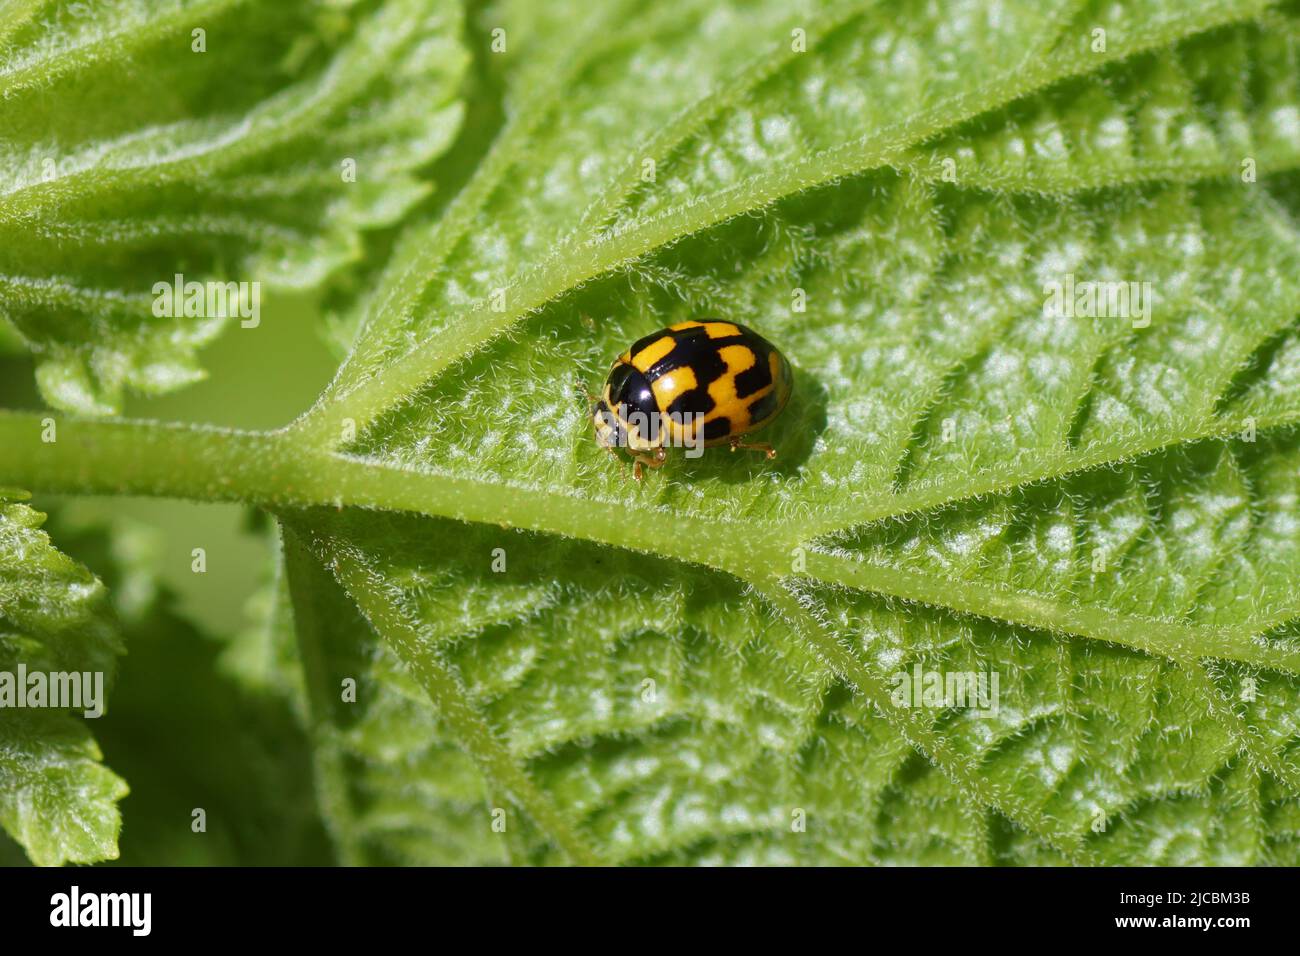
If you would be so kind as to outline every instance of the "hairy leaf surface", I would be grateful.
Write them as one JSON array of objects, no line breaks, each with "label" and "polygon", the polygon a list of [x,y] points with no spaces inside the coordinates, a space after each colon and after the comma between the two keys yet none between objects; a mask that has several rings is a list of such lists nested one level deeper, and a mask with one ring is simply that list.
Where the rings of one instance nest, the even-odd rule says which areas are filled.
[{"label": "hairy leaf surface", "polygon": [[[431,188],[414,172],[448,147],[461,118],[458,90],[467,59],[459,44],[461,13],[457,4],[424,0],[248,3],[243,0],[116,0],[100,4],[27,4],[0,23],[0,92],[0,167],[0,313],[36,354],[42,395],[53,405],[85,414],[117,411],[125,388],[157,394],[202,377],[195,350],[231,323],[215,298],[187,311],[183,302],[158,315],[155,284],[185,281],[308,287],[361,254],[362,233],[394,223]],[[227,315],[244,322],[254,294],[250,285],[243,299],[227,298]]]},{"label": "hairy leaf surface", "polygon": [[[311,739],[317,799],[339,859],[350,863],[1295,864],[1300,843],[1300,381],[1300,13],[1293,2],[915,2],[591,4],[505,1],[466,14],[480,114],[501,126],[455,197],[406,227],[343,323],[354,346],[319,402],[288,429],[268,435],[115,423],[85,430],[85,459],[61,445],[13,472],[91,488],[250,500],[275,511],[285,545],[277,627],[233,645],[226,662],[240,680],[291,699]],[[795,398],[767,434],[777,460],[716,449],[632,481],[593,440],[586,401],[625,346],[662,325],[706,315],[743,322],[776,343],[794,364]],[[141,456],[102,480],[93,463],[123,455],[138,439]],[[363,8],[379,23],[402,3]],[[6,436],[31,423],[0,417]],[[148,464],[166,448],[176,468]]]},{"label": "hairy leaf surface", "polygon": [[[745,15],[725,46],[750,58],[724,65],[697,24],[693,46],[649,16],[637,53],[591,40],[575,47],[564,107],[538,97],[548,124],[519,108],[464,202],[406,251],[430,276],[385,286],[350,363],[314,419],[323,432],[348,416],[369,424],[350,451],[379,470],[476,479],[484,515],[508,495],[510,522],[538,529],[537,536],[361,515],[317,519],[315,549],[412,669],[434,662],[453,680],[429,683],[436,708],[472,706],[494,733],[468,747],[488,773],[520,774],[540,791],[533,819],[559,815],[550,845],[608,861],[1285,862],[1293,856],[1297,765],[1294,523],[1296,390],[1286,387],[1300,291],[1297,228],[1268,182],[1241,177],[1243,158],[1277,174],[1296,165],[1296,20],[1284,12],[1202,5],[1195,14],[1139,4],[1085,9],[951,7],[929,19],[876,5]],[[796,365],[797,397],[770,436],[782,453],[775,465],[715,452],[631,485],[593,444],[575,384],[593,389],[623,346],[656,327],[703,314],[742,320],[780,344]],[[897,703],[900,674],[996,674],[1002,698],[997,713]],[[1052,315],[1044,293],[1066,279],[1146,283],[1148,315]],[[607,108],[649,85],[644,104],[615,138],[569,108],[587,96]],[[660,106],[661,82],[693,61],[676,110]],[[817,37],[806,56],[780,49],[794,23]],[[1091,23],[1108,24],[1106,52],[1091,49]],[[607,150],[555,148],[597,135]],[[653,182],[627,163],[654,159]]]},{"label": "hairy leaf surface", "polygon": [[[49,707],[19,709],[13,700],[0,711],[0,824],[36,864],[87,863],[118,856],[117,838],[121,820],[117,804],[128,792],[124,781],[102,764],[100,750],[80,712]],[[54,548],[41,528],[45,516],[18,501],[16,495],[0,490],[0,669],[16,681],[22,664],[27,674],[100,672],[107,692],[122,645],[102,585],[90,572]]]}]

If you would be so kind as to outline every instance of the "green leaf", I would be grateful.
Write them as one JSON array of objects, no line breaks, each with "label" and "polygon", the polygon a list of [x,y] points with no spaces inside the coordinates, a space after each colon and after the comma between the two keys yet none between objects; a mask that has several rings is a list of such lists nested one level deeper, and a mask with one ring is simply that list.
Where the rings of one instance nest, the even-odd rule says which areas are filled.
[{"label": "green leaf", "polygon": [[[443,713],[489,780],[541,827],[523,858],[609,861],[1273,863],[1292,860],[1299,749],[1296,554],[1287,511],[1295,500],[1297,391],[1286,386],[1300,305],[1300,234],[1270,189],[1297,163],[1297,20],[1259,5],[1203,5],[1194,13],[1143,3],[1075,11],[1031,3],[993,19],[979,3],[905,17],[891,5],[643,16],[606,35],[596,23],[563,54],[539,40],[508,76],[549,78],[513,111],[477,175],[434,226],[411,231],[370,304],[355,352],[302,433],[325,444],[363,429],[348,451],[375,504],[391,496],[433,514],[529,527],[541,535],[360,512],[311,516],[313,548]],[[594,386],[614,355],[652,328],[705,313],[744,321],[779,343],[796,365],[797,397],[771,433],[780,459],[679,460],[634,488],[593,444],[574,380]],[[1054,317],[1043,308],[1047,284],[1067,276],[1150,283],[1149,317]],[[898,705],[892,694],[913,671],[998,676],[999,712]],[[809,54],[786,52],[793,25],[815,39]],[[1089,47],[1094,23],[1108,27],[1107,52]],[[1247,156],[1264,172],[1256,182],[1240,176]],[[642,158],[655,159],[655,181],[641,181]]]},{"label": "green leaf", "polygon": [[459,43],[459,5],[441,0],[249,3],[239,0],[119,0],[96,6],[93,17],[77,5],[62,4],[37,17],[33,6],[6,12],[0,86],[4,99],[0,163],[9,172],[0,194],[0,313],[36,353],[41,394],[56,407],[91,415],[119,409],[124,388],[158,394],[203,376],[194,353],[232,321],[216,314],[155,313],[155,283],[220,281],[306,288],[360,255],[363,233],[393,224],[432,188],[417,172],[449,146],[463,114],[457,96],[467,58]]},{"label": "green leaf", "polygon": [[[54,709],[0,709],[0,824],[38,866],[116,859],[121,819],[117,804],[128,792],[125,782],[101,763],[102,753],[79,713]],[[41,527],[45,516],[25,505],[0,495],[0,671],[16,676],[20,663],[27,672],[100,672],[107,689],[122,646],[103,585],[83,567],[55,549]]]},{"label": "green leaf", "polygon": [[[779,3],[506,3],[476,8],[464,35],[478,49],[478,117],[502,126],[455,197],[401,233],[373,288],[339,327],[356,330],[351,353],[320,401],[289,429],[260,434],[134,422],[60,423],[58,443],[38,444],[34,416],[0,414],[0,479],[51,489],[244,500],[273,509],[286,533],[277,618],[293,621],[296,650],[275,630],[237,643],[227,659],[247,686],[283,686],[308,723],[319,804],[340,861],[352,863],[1295,864],[1300,843],[1300,439],[1300,17],[1294,4],[1129,2]],[[715,450],[632,481],[594,441],[579,384],[594,390],[628,343],[670,322],[708,315],[745,322],[778,344],[795,366],[795,397],[768,433],[776,461]],[[1138,284],[1120,311],[1052,310],[1052,289],[1076,282]]]},{"label": "green leaf", "polygon": [[[51,524],[60,541],[100,574],[113,597],[130,652],[123,662],[113,690],[112,710],[95,724],[96,736],[115,771],[130,781],[131,791],[120,805],[126,838],[116,862],[123,865],[323,865],[332,859],[316,806],[306,738],[281,688],[240,681],[243,671],[229,676],[219,664],[231,643],[185,619],[182,602],[158,574],[174,529],[163,532],[125,514],[106,519],[65,505],[55,512]],[[260,614],[250,623],[249,634],[270,631],[273,620]],[[193,830],[195,808],[204,810],[203,830]],[[213,547],[215,562],[223,552]]]},{"label": "green leaf", "polygon": [[348,864],[419,863],[442,865],[488,865],[507,861],[506,841],[492,835],[487,789],[469,754],[462,752],[444,722],[453,718],[431,713],[421,686],[406,674],[391,651],[374,647],[366,621],[291,530],[285,530],[286,592],[281,599],[291,598],[301,665],[295,672],[312,740],[318,793],[340,860]]}]

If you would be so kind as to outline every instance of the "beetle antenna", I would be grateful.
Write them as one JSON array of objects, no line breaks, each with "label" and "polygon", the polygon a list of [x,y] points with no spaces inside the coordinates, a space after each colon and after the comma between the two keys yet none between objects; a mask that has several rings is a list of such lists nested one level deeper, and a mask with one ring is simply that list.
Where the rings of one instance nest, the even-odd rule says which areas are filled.
[{"label": "beetle antenna", "polygon": [[573,383],[575,389],[580,396],[583,397],[592,405],[596,404],[597,396],[593,395],[580,378],[576,378]]}]

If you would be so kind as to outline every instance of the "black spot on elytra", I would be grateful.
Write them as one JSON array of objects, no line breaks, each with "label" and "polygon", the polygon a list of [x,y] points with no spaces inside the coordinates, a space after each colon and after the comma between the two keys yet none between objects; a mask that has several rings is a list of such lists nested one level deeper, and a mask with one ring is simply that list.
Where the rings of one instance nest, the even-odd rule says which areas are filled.
[{"label": "black spot on elytra", "polygon": [[711,395],[704,388],[694,388],[680,394],[673,399],[665,411],[671,415],[708,414],[717,405]]},{"label": "black spot on elytra", "polygon": [[772,383],[770,370],[766,356],[755,354],[755,365],[735,375],[735,381],[737,397],[742,399],[754,394]]},{"label": "black spot on elytra", "polygon": [[648,370],[647,376],[651,382],[679,368],[689,368],[694,372],[698,388],[704,388],[726,372],[726,363],[722,360],[713,344],[724,340],[693,340],[680,341],[667,355]]},{"label": "black spot on elytra", "polygon": [[750,404],[749,409],[750,422],[755,425],[761,424],[766,419],[772,415],[776,410],[778,396],[775,389]]},{"label": "black spot on elytra", "polygon": [[703,432],[703,440],[707,442],[727,437],[730,433],[731,426],[729,419],[725,418],[716,418],[706,423]]}]

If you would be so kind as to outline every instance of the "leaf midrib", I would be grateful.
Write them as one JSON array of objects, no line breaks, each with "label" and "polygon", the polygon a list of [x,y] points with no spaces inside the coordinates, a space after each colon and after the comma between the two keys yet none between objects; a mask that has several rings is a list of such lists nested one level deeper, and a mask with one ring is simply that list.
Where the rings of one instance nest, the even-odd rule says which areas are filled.
[{"label": "leaf midrib", "polygon": [[[544,488],[487,481],[481,478],[396,467],[386,462],[305,448],[295,432],[257,433],[121,422],[64,422],[58,443],[35,443],[26,468],[11,462],[0,481],[59,490],[242,500],[274,508],[332,505],[394,510],[554,534],[666,557],[723,571],[755,586],[792,576],[797,547],[805,549],[804,559],[822,572],[809,578],[965,614],[1122,645],[1180,661],[1210,658],[1242,661],[1290,673],[1300,673],[1300,651],[1254,640],[1262,632],[1247,625],[1217,629],[1169,619],[1138,617],[1101,606],[1058,601],[1054,596],[972,582],[956,583],[931,573],[849,559],[818,548],[807,530],[693,515],[558,493]],[[33,416],[0,412],[0,438],[31,445],[41,429]],[[128,455],[139,469],[125,486],[99,483],[115,469],[101,458]],[[167,449],[167,456],[148,455],[150,445]],[[194,462],[199,468],[188,474],[177,462]],[[236,488],[227,476],[239,473],[242,484]]]}]

